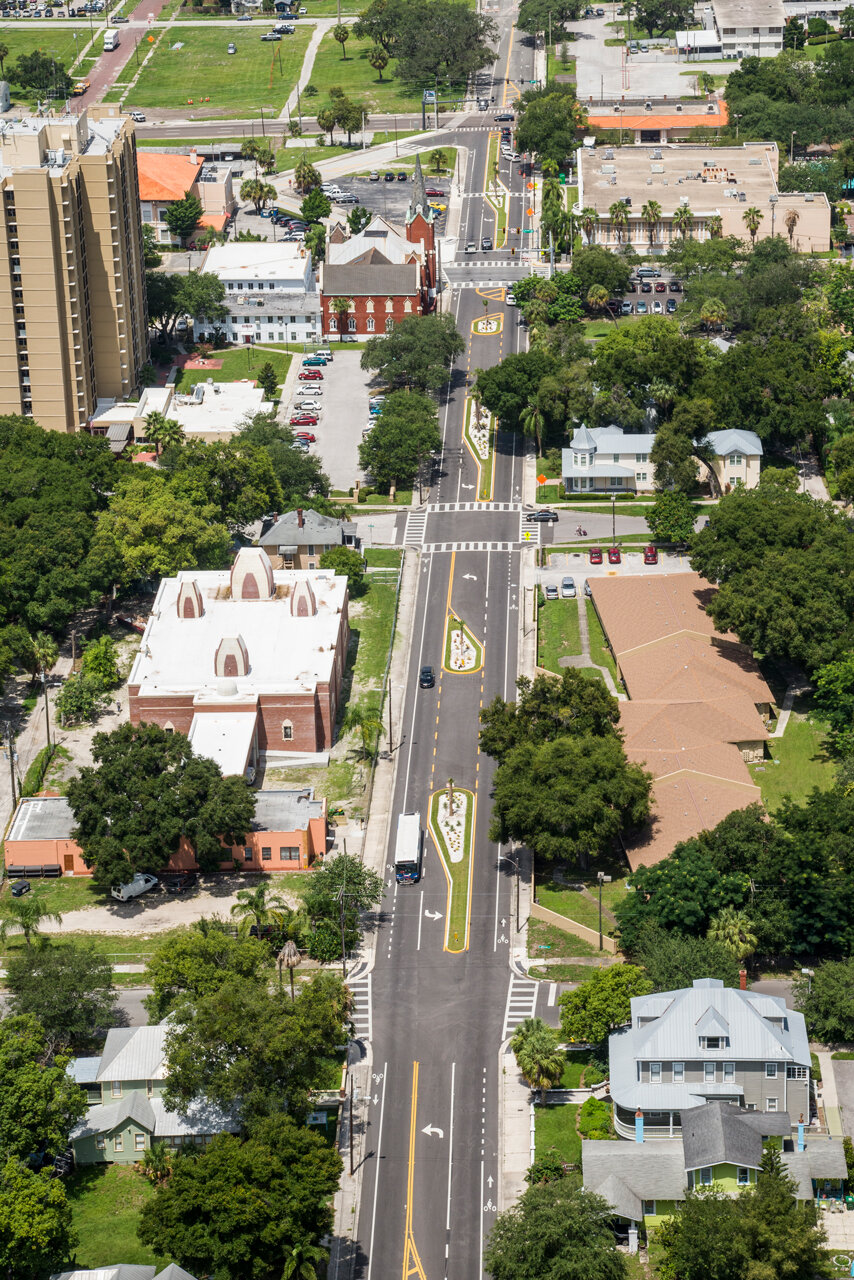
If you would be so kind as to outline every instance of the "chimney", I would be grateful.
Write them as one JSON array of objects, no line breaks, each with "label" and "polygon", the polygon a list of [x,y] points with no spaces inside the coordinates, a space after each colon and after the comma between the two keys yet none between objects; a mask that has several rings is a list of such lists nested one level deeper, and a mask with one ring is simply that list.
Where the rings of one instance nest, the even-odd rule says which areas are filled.
[{"label": "chimney", "polygon": [[798,1152],[803,1152],[805,1149],[805,1126],[802,1120],[798,1123],[797,1130],[797,1148]]},{"label": "chimney", "polygon": [[641,1144],[644,1142],[644,1121],[642,1109],[638,1108],[635,1117],[635,1142]]},{"label": "chimney", "polygon": [[303,509],[298,507],[297,512],[298,524],[298,528],[301,529],[304,527]]},{"label": "chimney", "polygon": [[743,991],[747,989],[747,971],[743,968],[739,970],[739,989]]},{"label": "chimney", "polygon": [[194,165],[198,163],[198,156],[195,147],[192,147],[190,150],[189,157],[190,163]]}]

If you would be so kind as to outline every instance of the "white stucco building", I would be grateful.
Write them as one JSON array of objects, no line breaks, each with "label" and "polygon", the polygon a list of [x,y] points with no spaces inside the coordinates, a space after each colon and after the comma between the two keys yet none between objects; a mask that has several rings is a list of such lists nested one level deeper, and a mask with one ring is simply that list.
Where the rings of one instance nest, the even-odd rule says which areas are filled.
[{"label": "white stucco building", "polygon": [[[230,343],[276,342],[301,344],[318,342],[321,336],[320,301],[310,253],[301,242],[279,242],[238,242],[214,246],[209,249],[201,268],[203,272],[216,274],[223,282],[228,316],[219,325]],[[195,322],[194,335],[198,341],[208,337],[214,327],[203,319]]]}]

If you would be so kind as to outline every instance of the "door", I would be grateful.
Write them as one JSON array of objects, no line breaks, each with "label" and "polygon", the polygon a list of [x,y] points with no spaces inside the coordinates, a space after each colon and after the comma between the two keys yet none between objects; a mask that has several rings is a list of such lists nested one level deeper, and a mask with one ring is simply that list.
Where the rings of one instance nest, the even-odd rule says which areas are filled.
[{"label": "door", "polygon": [[63,871],[73,873],[74,867],[74,859],[73,854],[66,853],[63,857]]}]

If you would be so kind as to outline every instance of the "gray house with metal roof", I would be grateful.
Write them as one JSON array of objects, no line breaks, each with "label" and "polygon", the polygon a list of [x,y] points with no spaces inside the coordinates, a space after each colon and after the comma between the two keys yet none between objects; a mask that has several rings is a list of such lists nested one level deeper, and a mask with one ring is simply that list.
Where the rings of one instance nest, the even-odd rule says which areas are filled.
[{"label": "gray house with metal roof", "polygon": [[71,1132],[71,1143],[76,1163],[134,1163],[153,1142],[162,1141],[174,1149],[183,1145],[204,1146],[219,1132],[240,1132],[240,1125],[235,1117],[203,1099],[196,1101],[183,1114],[168,1110],[163,1099],[167,1074],[166,1053],[167,1020],[157,1025],[109,1029],[101,1057],[79,1058],[69,1064],[68,1073],[85,1092],[91,1105],[86,1115]]},{"label": "gray house with metal roof", "polygon": [[610,1036],[610,1089],[614,1104],[614,1124],[621,1137],[634,1138],[636,1113],[642,1111],[648,1137],[669,1138],[681,1135],[684,1113],[715,1099],[736,1104],[748,1110],[787,1113],[796,1121],[810,1118],[810,1054],[803,1015],[787,1008],[783,999],[725,987],[718,979],[699,979],[689,988],[631,999],[631,1024]]},{"label": "gray house with metal roof", "polygon": [[141,1264],[120,1264],[94,1269],[82,1269],[57,1273],[51,1276],[51,1280],[197,1280],[192,1275],[176,1264],[169,1264],[163,1270],[158,1272],[156,1266]]}]

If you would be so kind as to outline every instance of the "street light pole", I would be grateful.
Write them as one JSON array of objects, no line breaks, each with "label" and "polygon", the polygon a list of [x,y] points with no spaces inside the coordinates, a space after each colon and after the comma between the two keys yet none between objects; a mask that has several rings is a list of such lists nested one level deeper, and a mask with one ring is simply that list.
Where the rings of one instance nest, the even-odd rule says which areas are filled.
[{"label": "street light pole", "polygon": [[794,137],[796,136],[797,130],[792,130],[790,140],[790,153],[789,160],[790,166],[793,162],[793,151]]},{"label": "street light pole", "polygon": [[612,494],[611,498],[612,504],[612,546],[616,545],[615,540],[615,517],[616,495]]},{"label": "street light pole", "polygon": [[599,950],[603,951],[603,935],[602,912],[602,887],[603,883],[611,883],[612,876],[605,875],[602,871],[597,872],[598,890],[599,926]]}]

